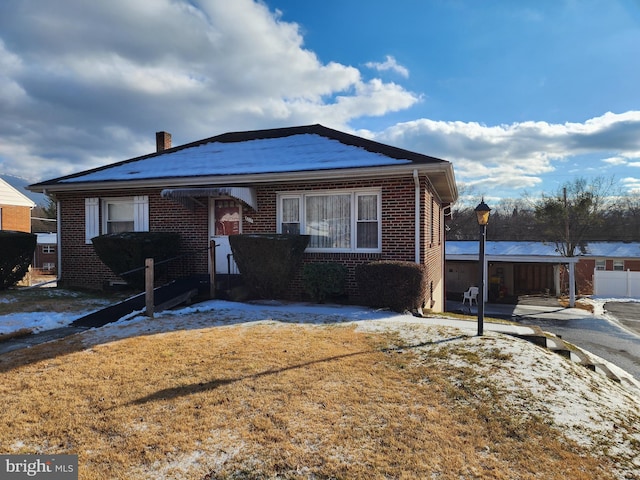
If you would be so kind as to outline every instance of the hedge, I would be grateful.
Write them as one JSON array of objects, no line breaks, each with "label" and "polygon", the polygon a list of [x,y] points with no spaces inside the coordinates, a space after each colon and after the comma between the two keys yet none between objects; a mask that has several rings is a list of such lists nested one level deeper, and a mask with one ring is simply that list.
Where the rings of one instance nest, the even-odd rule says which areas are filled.
[{"label": "hedge", "polygon": [[427,293],[426,267],[412,262],[390,261],[381,261],[358,265],[356,269],[356,279],[360,296],[365,305],[378,308],[388,308],[398,312],[419,310],[423,307]]}]

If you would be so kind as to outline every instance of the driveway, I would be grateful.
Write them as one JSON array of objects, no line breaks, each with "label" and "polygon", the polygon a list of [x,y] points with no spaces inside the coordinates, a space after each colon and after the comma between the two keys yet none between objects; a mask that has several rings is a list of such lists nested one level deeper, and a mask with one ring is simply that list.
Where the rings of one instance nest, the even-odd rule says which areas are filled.
[{"label": "driveway", "polygon": [[632,332],[640,335],[640,303],[636,302],[607,302],[604,306],[605,312],[612,316]]},{"label": "driveway", "polygon": [[[538,299],[537,302],[545,305],[532,305],[537,301],[533,298],[524,300],[516,305],[508,305],[487,303],[485,307],[485,315],[511,320],[521,325],[536,325],[544,330],[559,336],[563,339],[623,369],[640,382],[640,303],[610,302],[604,305],[608,315],[616,318],[614,319],[592,314],[584,310],[573,308],[562,308],[555,299]],[[448,302],[448,311],[460,311],[461,302]],[[475,305],[471,310],[471,314],[478,314]],[[470,313],[467,306],[463,311]]]}]

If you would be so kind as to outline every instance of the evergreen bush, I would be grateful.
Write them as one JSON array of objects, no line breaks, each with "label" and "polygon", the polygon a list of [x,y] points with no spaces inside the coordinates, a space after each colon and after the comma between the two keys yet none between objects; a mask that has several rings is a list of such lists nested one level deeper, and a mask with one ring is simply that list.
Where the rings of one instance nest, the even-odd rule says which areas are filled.
[{"label": "evergreen bush", "polygon": [[234,258],[246,286],[255,297],[267,299],[285,298],[290,283],[300,267],[305,249],[309,241],[309,236],[281,234],[241,234],[228,236]]},{"label": "evergreen bush", "polygon": [[358,265],[356,269],[356,280],[360,296],[365,305],[378,308],[388,308],[396,312],[414,311],[422,308],[427,295],[426,267],[412,262],[392,261],[381,261]]},{"label": "evergreen bush", "polygon": [[316,302],[323,303],[328,298],[343,296],[345,292],[345,285],[347,274],[347,266],[337,263],[308,263],[303,266],[303,270],[302,277],[305,290],[312,298]]},{"label": "evergreen bush", "polygon": [[[94,250],[100,259],[113,273],[122,278],[135,289],[143,290],[145,286],[145,268],[123,276],[122,274],[144,266],[146,258],[153,258],[156,263],[176,256],[179,252],[181,240],[179,233],[171,232],[124,232],[102,235],[92,239]],[[155,278],[164,278],[168,269],[168,264],[155,266]]]},{"label": "evergreen bush", "polygon": [[4,290],[14,285],[22,279],[27,273],[32,260],[37,243],[37,236],[31,233],[5,230],[0,230],[0,290]]}]

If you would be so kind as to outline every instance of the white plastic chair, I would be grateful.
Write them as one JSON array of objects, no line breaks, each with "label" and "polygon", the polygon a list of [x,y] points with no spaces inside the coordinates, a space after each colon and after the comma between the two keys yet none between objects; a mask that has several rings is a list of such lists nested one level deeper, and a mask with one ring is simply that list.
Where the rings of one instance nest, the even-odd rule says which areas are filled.
[{"label": "white plastic chair", "polygon": [[468,298],[469,302],[469,306],[471,306],[475,300],[476,305],[478,304],[477,297],[479,293],[479,288],[477,287],[469,287],[469,289],[463,293],[463,306]]}]

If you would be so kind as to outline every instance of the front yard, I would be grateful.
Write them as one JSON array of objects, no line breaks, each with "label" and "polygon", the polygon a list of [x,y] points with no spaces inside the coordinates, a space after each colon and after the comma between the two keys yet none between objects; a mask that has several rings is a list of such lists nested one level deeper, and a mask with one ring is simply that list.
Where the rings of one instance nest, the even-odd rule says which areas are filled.
[{"label": "front yard", "polygon": [[[182,312],[168,312],[153,320],[139,319],[93,330],[69,338],[0,356],[2,408],[0,415],[0,453],[78,453],[80,479],[325,479],[334,478],[613,479],[636,478],[640,473],[637,455],[640,444],[640,399],[631,392],[586,369],[521,340],[494,334],[480,338],[466,335],[457,330],[395,316],[355,322],[341,321],[339,312],[324,319],[302,312],[244,311],[222,301],[210,309],[194,307]],[[83,310],[69,297],[66,308]]]}]

